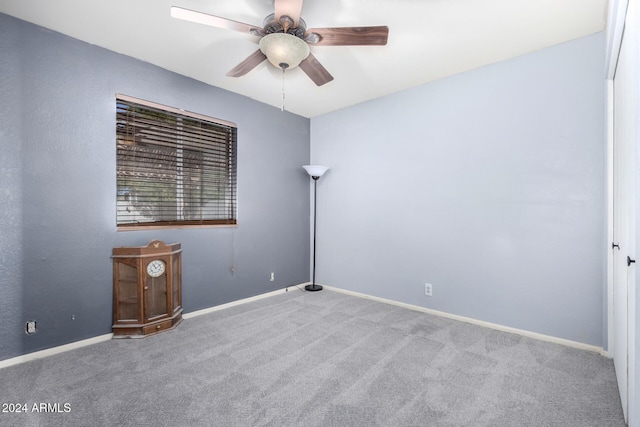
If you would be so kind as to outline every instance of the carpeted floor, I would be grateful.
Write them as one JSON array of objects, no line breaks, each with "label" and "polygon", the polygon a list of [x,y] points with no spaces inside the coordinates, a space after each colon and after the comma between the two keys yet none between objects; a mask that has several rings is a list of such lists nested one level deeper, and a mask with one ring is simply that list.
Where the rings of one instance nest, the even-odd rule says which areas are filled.
[{"label": "carpeted floor", "polygon": [[[295,289],[283,294],[185,320],[176,330],[139,340],[114,340],[0,370],[0,403],[26,404],[27,413],[0,413],[0,426],[425,426],[624,426],[612,361],[592,353],[467,324],[332,291],[304,293]],[[41,402],[60,412],[36,412]]]}]

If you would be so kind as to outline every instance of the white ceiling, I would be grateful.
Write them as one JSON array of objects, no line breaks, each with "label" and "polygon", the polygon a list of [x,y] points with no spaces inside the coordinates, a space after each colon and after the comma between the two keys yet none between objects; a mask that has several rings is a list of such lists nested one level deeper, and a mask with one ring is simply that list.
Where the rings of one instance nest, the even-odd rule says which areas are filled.
[{"label": "white ceiling", "polygon": [[[305,0],[301,14],[308,28],[386,25],[390,28],[387,46],[345,47],[317,46],[311,48],[313,54],[336,79],[319,88],[299,69],[287,70],[285,77],[285,109],[302,116],[312,117],[438,79],[604,30],[608,0]],[[257,37],[170,18],[170,6],[178,6],[260,26],[264,18],[273,11],[273,0],[0,0],[0,12],[31,22],[70,36],[147,62],[280,108],[282,104],[282,73],[266,61],[242,78],[225,77],[225,73],[257,49]]]}]

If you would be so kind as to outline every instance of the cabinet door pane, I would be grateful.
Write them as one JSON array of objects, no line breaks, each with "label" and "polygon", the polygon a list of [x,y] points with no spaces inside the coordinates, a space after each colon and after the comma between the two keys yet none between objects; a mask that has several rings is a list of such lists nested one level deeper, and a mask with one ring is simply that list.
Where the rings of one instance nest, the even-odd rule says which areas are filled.
[{"label": "cabinet door pane", "polygon": [[117,319],[114,320],[128,320],[137,321],[139,316],[138,293],[138,288],[137,269],[134,267],[121,262],[117,264],[118,266],[118,290]]},{"label": "cabinet door pane", "polygon": [[147,309],[147,316],[149,320],[162,316],[167,315],[167,279],[166,273],[156,278],[151,277],[147,277],[146,303]]}]

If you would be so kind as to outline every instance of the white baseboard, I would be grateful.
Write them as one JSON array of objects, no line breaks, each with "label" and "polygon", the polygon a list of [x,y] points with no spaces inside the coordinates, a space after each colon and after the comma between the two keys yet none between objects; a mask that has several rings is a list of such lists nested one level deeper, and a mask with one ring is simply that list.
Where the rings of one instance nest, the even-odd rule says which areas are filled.
[{"label": "white baseboard", "polygon": [[[113,334],[111,333],[71,343],[31,353],[0,361],[0,369],[38,359],[68,351],[105,341],[112,339]],[[285,292],[296,285],[263,294],[205,309],[183,314],[182,318],[186,319],[221,310],[231,307],[266,298]]]},{"label": "white baseboard", "polygon": [[608,353],[601,347],[547,335],[488,322],[440,311],[387,299],[325,285],[321,285],[327,289],[333,291],[376,301],[430,314],[480,326],[492,329],[515,334],[523,336],[579,349],[598,353],[606,357]]},{"label": "white baseboard", "polygon": [[0,369],[19,364],[42,358],[80,348],[112,339],[113,333],[102,335],[83,340],[74,342],[68,344],[34,352],[8,359],[0,361]]},{"label": "white baseboard", "polygon": [[[540,340],[598,353],[605,357],[611,358],[610,353],[600,347],[528,331],[483,321],[396,301],[325,285],[321,285],[328,290],[405,308],[472,324],[488,328],[516,334]],[[35,352],[0,361],[0,369],[72,350],[112,339],[113,334],[110,333],[56,347]],[[306,282],[298,285],[294,285],[274,291],[239,300],[216,306],[183,314],[182,318],[187,319],[214,312],[258,300],[268,298],[283,293],[288,292],[290,288],[298,288],[311,282]]]},{"label": "white baseboard", "polygon": [[[239,300],[220,305],[183,314],[182,318],[187,319],[202,315],[207,314],[232,307],[240,305],[254,301],[271,297],[275,295],[283,293],[288,292],[289,288],[296,287],[296,284],[288,287],[274,291]],[[304,285],[305,283],[301,284]]]}]

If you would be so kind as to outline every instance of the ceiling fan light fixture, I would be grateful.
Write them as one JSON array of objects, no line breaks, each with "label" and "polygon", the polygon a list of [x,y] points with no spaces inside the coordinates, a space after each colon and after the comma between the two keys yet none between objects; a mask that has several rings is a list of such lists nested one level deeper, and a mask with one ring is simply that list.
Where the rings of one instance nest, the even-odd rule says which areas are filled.
[{"label": "ceiling fan light fixture", "polygon": [[290,34],[282,33],[272,33],[265,36],[260,39],[259,46],[261,51],[274,66],[283,69],[291,69],[296,67],[310,54],[310,49],[307,43],[303,40]]}]

